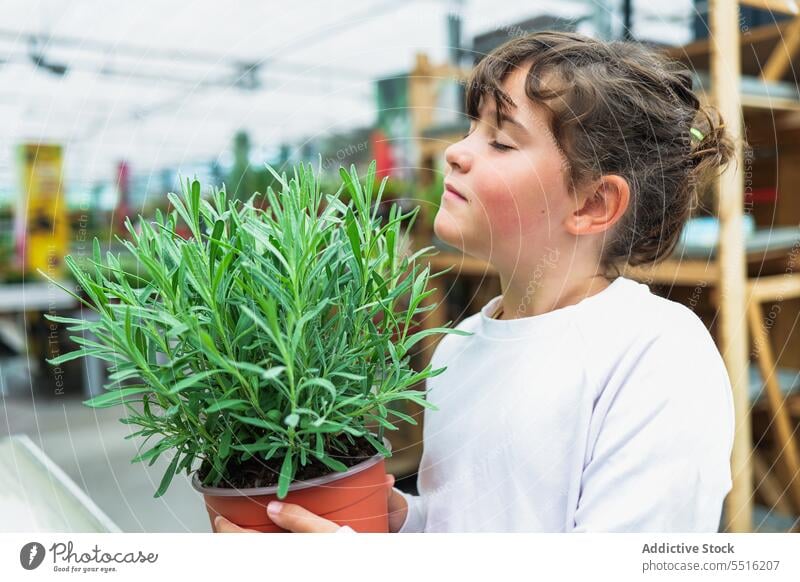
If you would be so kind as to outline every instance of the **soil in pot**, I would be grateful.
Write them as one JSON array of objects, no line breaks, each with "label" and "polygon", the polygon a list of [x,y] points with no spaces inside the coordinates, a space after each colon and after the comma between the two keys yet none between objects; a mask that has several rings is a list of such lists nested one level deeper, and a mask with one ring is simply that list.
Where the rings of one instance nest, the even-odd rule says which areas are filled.
[{"label": "soil in pot", "polygon": [[[384,459],[365,439],[355,439],[347,454],[336,458],[349,467],[347,472],[333,472],[321,463],[298,469],[298,474],[283,502],[297,504],[320,516],[360,532],[388,532],[387,492]],[[237,525],[263,532],[281,532],[286,531],[271,522],[266,511],[267,504],[277,498],[277,479],[280,467],[278,463],[255,460],[254,464],[247,463],[246,472],[231,478],[230,482],[246,484],[245,487],[227,484],[219,487],[203,487],[196,473],[191,483],[203,496],[212,526],[217,515],[222,515]],[[253,483],[272,483],[254,487]],[[389,442],[384,439],[385,445],[390,448]]]},{"label": "soil in pot", "polygon": [[[277,485],[283,458],[276,458],[266,460],[254,457],[242,462],[237,461],[238,455],[228,463],[229,478],[216,486],[222,488],[243,489],[269,487]],[[346,440],[341,445],[347,447],[346,453],[335,453],[334,458],[349,468],[357,465],[367,460],[376,454],[374,447],[364,438],[354,438],[353,444]],[[304,466],[298,466],[295,479],[304,481],[331,474],[331,469],[314,457],[309,455],[310,463]],[[207,476],[210,469],[207,463],[203,463],[198,471],[198,475],[201,481]]]}]

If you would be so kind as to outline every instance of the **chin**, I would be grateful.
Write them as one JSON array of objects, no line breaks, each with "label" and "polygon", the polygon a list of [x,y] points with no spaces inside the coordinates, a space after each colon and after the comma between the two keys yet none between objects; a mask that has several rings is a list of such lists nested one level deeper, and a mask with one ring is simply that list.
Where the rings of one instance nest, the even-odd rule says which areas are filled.
[{"label": "chin", "polygon": [[437,214],[434,221],[434,234],[442,241],[449,245],[464,252],[464,238],[463,233],[456,222],[453,217],[449,215],[444,211],[440,209]]}]

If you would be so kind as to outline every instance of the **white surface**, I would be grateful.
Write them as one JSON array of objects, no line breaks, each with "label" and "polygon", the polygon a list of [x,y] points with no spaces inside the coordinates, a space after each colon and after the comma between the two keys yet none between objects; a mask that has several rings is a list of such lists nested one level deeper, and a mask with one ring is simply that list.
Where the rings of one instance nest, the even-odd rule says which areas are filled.
[{"label": "white surface", "polygon": [[[0,285],[0,313],[13,314],[29,311],[45,311],[70,308],[77,306],[78,301],[60,288],[47,282],[34,282],[36,283],[12,284],[6,284]],[[70,284],[66,282],[65,286]]]},{"label": "white surface", "polygon": [[0,516],[0,532],[120,532],[118,528],[76,484],[25,435],[14,435],[0,439]]},{"label": "white surface", "polygon": [[6,434],[25,433],[51,459],[126,533],[141,532],[210,532],[211,528],[201,495],[192,488],[189,478],[183,474],[176,475],[168,491],[161,498],[154,498],[154,494],[171,459],[165,455],[150,467],[147,463],[131,463],[131,459],[140,452],[143,441],[141,437],[127,438],[136,429],[119,421],[126,413],[121,408],[93,409],[82,404],[78,387],[67,386],[64,393],[76,395],[34,399],[18,397],[0,399],[0,438]]}]

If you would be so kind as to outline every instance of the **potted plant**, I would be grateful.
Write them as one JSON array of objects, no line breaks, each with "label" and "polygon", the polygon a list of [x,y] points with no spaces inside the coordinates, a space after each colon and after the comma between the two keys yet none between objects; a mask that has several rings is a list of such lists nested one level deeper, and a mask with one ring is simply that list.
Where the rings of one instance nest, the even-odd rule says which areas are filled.
[{"label": "potted plant", "polygon": [[[405,256],[397,251],[409,232],[400,225],[416,215],[418,208],[405,215],[395,206],[385,224],[377,214],[386,178],[375,191],[375,163],[370,164],[363,185],[355,169],[340,169],[341,185],[335,193],[322,193],[312,166],[296,166],[290,179],[273,171],[281,191],[267,190],[267,209],[253,206],[254,194],[247,202],[229,201],[224,189],[215,189],[210,200],[203,199],[199,182],[187,182],[181,196],[170,193],[171,213],[156,212],[154,221],[141,220],[137,230],[127,221],[131,240],[118,240],[144,272],[128,273],[119,257],[107,252],[104,261],[96,238],[92,257],[83,268],[70,255],[65,262],[85,296],[77,298],[98,316],[93,320],[48,316],[49,320],[69,325],[69,331],[92,333],[72,336],[81,348],[48,361],[54,365],[87,355],[110,363],[105,393],[85,402],[90,407],[124,406],[128,414],[120,421],[138,428],[127,438],[144,437],[142,448],[132,462],[155,462],[162,454],[172,458],[154,496],[163,495],[176,473],[185,472],[204,496],[211,523],[218,513],[242,526],[263,531],[282,531],[269,520],[265,508],[270,499],[283,499],[359,531],[387,531],[384,459],[392,454],[384,435],[399,419],[415,424],[414,419],[396,408],[407,400],[432,408],[415,385],[442,372],[445,368],[416,371],[410,365],[411,348],[430,334],[463,333],[448,327],[411,332],[418,316],[435,307],[422,304],[430,294],[431,268],[420,258],[430,254],[432,246]],[[188,239],[175,234],[181,221],[191,230]],[[350,201],[341,202],[345,188]]]}]

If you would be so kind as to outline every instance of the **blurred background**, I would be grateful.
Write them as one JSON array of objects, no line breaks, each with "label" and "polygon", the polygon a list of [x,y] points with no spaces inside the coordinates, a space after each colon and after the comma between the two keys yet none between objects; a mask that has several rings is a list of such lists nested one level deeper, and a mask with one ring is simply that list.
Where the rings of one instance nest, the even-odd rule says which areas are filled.
[{"label": "blurred background", "polygon": [[[54,368],[43,361],[76,348],[63,327],[44,320],[43,314],[82,314],[77,301],[40,277],[39,269],[71,286],[64,268],[64,256],[86,257],[96,236],[105,250],[119,249],[126,217],[147,219],[168,208],[167,192],[180,190],[180,178],[196,177],[207,187],[223,185],[241,199],[272,184],[265,163],[283,170],[298,162],[310,162],[333,182],[340,165],[364,168],[375,158],[380,176],[390,176],[386,199],[423,210],[413,232],[415,246],[437,245],[437,267],[455,266],[439,296],[441,305],[427,324],[462,320],[500,292],[499,282],[488,266],[464,257],[434,238],[431,227],[442,191],[443,149],[465,133],[463,79],[481,57],[510,38],[539,30],[571,30],[606,39],[626,39],[646,43],[681,59],[694,71],[697,90],[709,95],[714,59],[723,57],[709,40],[709,3],[695,0],[654,3],[643,0],[435,0],[284,3],[244,0],[235,3],[96,0],[3,0],[0,39],[0,436],[0,531],[210,531],[201,498],[180,475],[163,498],[152,499],[165,465],[130,464],[138,449],[117,409],[91,410],[80,402],[102,392],[106,372],[100,361],[82,360]],[[742,230],[734,250],[747,264],[745,286],[772,275],[795,274],[800,238],[800,203],[794,191],[800,169],[800,97],[793,65],[800,32],[795,1],[740,1],[737,26],[725,32],[742,61],[729,71],[740,91],[734,98],[749,139],[735,225]],[[779,297],[761,293],[757,311],[749,310],[750,334],[761,342],[750,354],[744,385],[748,428],[739,438],[748,452],[735,467],[738,494],[734,511],[728,504],[722,526],[741,531],[790,531],[800,513],[797,438],[800,344],[796,331],[800,292],[783,291]],[[720,297],[718,194],[712,192],[687,227],[672,260],[657,270],[629,272],[657,292],[693,308],[719,341]],[[421,447],[420,428],[405,428],[390,467],[406,490],[413,491]],[[424,367],[434,346],[429,343],[416,356]]]}]

